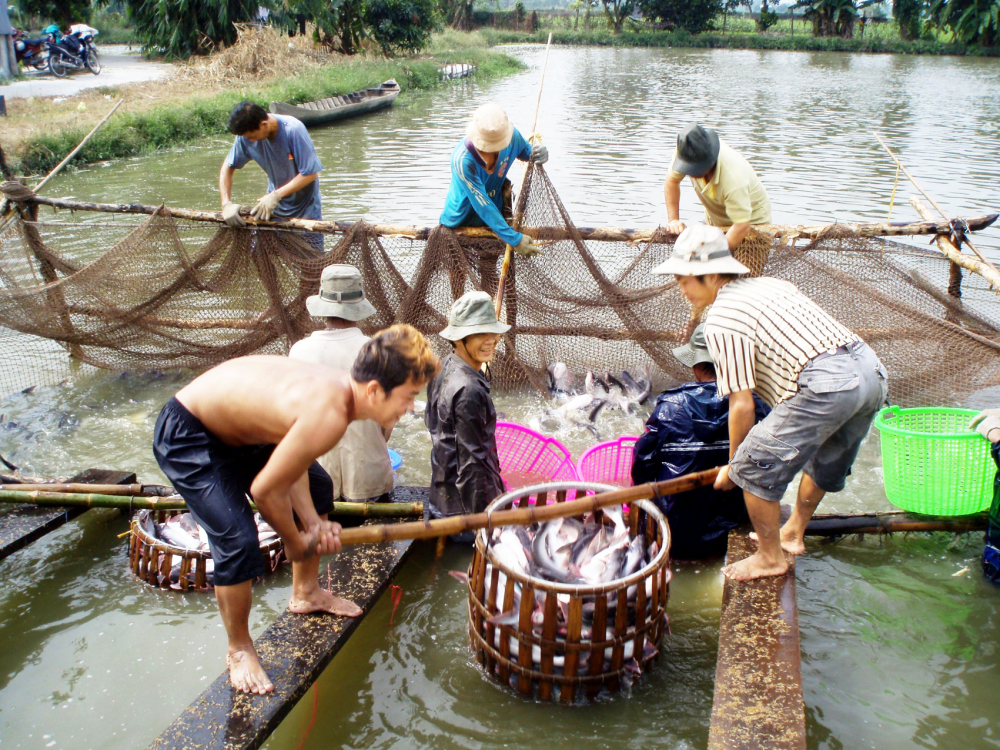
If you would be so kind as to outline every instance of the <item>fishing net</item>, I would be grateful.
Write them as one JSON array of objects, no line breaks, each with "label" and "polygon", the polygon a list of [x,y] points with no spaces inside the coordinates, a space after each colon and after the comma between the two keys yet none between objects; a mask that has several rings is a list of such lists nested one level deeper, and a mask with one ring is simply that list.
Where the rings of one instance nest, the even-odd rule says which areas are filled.
[{"label": "fishing net", "polygon": [[[0,337],[8,347],[0,373],[0,393],[61,379],[72,367],[89,366],[119,371],[202,370],[227,359],[253,353],[282,353],[318,326],[305,310],[305,298],[316,292],[323,267],[332,263],[350,263],[362,270],[367,294],[378,313],[360,325],[369,334],[395,322],[408,322],[429,336],[441,355],[451,346],[435,334],[445,327],[449,304],[466,291],[480,288],[495,296],[505,247],[499,240],[468,237],[439,226],[422,239],[381,235],[363,221],[353,225],[326,254],[316,254],[296,232],[222,227],[207,235],[205,225],[176,221],[163,212],[125,230],[88,233],[89,243],[49,222],[40,222],[28,203],[0,233]],[[582,239],[542,167],[530,166],[516,207],[526,226],[538,227],[544,253],[531,259],[515,257],[504,293],[504,316],[512,328],[499,347],[491,372],[498,390],[544,389],[546,366],[562,360],[582,387],[583,373],[649,369],[658,387],[690,381],[691,373],[674,359],[670,349],[686,341],[696,316],[671,278],[651,276],[650,270],[670,254],[673,237],[658,233],[648,242],[628,242],[625,231],[606,233],[601,241]],[[873,347],[891,372],[890,400],[903,406],[957,404],[1000,383],[1000,318],[987,282],[974,274],[963,280],[961,301],[948,295],[949,261],[937,253],[834,229],[805,246],[793,247],[754,232],[736,253],[754,272],[790,280]]]}]

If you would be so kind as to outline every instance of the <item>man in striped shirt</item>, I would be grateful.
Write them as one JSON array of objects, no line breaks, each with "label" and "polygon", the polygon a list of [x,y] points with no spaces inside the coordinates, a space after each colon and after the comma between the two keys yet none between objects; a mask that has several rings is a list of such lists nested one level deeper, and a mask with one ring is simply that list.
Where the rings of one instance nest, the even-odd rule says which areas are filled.
[{"label": "man in striped shirt", "polygon": [[[729,397],[730,463],[720,471],[715,487],[722,490],[740,486],[758,538],[758,551],[749,558],[724,568],[725,575],[738,581],[786,573],[788,566],[783,553],[803,554],[805,528],[825,493],[842,491],[861,444],[887,395],[887,372],[873,351],[857,336],[835,320],[789,282],[771,278],[740,278],[750,271],[732,257],[724,233],[718,228],[700,225],[687,228],[676,240],[672,257],[652,272],[674,275],[683,294],[693,306],[711,306],[705,321],[706,341],[716,369],[718,394]],[[800,469],[803,473],[794,512],[784,526],[780,526],[780,499]],[[773,408],[769,415],[754,426],[754,392]]]}]

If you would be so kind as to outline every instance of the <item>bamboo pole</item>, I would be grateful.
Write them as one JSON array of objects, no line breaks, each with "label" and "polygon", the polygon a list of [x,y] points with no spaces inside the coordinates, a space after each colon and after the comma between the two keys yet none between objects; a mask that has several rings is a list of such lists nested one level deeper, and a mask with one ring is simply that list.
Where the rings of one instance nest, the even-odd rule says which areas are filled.
[{"label": "bamboo pole", "polygon": [[[502,309],[504,293],[512,259],[513,248],[508,243],[505,247],[505,255],[498,284],[497,297],[495,303],[495,314],[498,320]],[[552,32],[550,32],[546,46],[545,55],[541,72],[529,140],[533,147],[539,139],[536,132],[537,122],[547,62],[552,39]],[[514,231],[520,231],[523,220],[523,216],[519,214],[514,217]],[[521,191],[523,191],[524,179],[522,179]],[[525,179],[527,175],[527,168],[524,175]],[[519,192],[519,204],[520,202],[520,190]]]},{"label": "bamboo pole", "polygon": [[908,532],[928,532],[943,531],[957,533],[986,530],[988,523],[988,514],[984,512],[968,516],[925,516],[901,512],[853,514],[828,514],[816,515],[809,523],[805,533],[809,536],[835,536],[849,534]]},{"label": "bamboo pole", "polygon": [[[75,493],[40,491],[21,491],[0,489],[0,503],[64,507],[110,508],[127,511],[142,510],[187,510],[186,502],[179,496],[166,497],[134,495],[116,495],[105,493]],[[334,502],[331,515],[380,518],[423,516],[423,503],[388,503]],[[257,506],[251,504],[255,511]]]},{"label": "bamboo pole", "polygon": [[[936,243],[940,251],[954,264],[978,274],[990,282],[994,289],[1000,290],[1000,274],[994,266],[985,264],[979,260],[963,253],[950,242],[946,235],[950,232],[950,228],[936,235]],[[930,211],[920,200],[917,196],[911,196],[909,202],[923,219],[932,220],[932,215]]]},{"label": "bamboo pole", "polygon": [[120,496],[171,496],[156,490],[163,485],[144,485],[140,484],[120,485],[112,485],[73,483],[28,483],[12,484],[0,484],[0,491],[31,492],[35,491],[77,494],[100,494]]},{"label": "bamboo pole", "polygon": [[[950,222],[951,218],[927,191],[920,184],[906,168],[901,161],[892,151],[878,133],[872,133],[904,174],[914,186],[931,204],[945,220]],[[990,267],[995,272],[1000,273],[994,264],[982,254],[974,243],[969,238],[965,241],[973,250],[980,260]]]},{"label": "bamboo pole", "polygon": [[[773,237],[812,240],[823,236],[835,227],[863,237],[883,237],[946,234],[952,230],[948,221],[927,220],[918,222],[884,222],[801,225],[768,224],[755,226],[755,230]],[[34,195],[22,201],[64,210],[133,215],[153,215],[160,212],[175,219],[224,225],[221,212],[138,204],[108,204]],[[290,230],[328,234],[344,234],[356,224],[351,221],[329,221],[298,219],[287,219],[282,221],[253,222],[252,227],[285,231]],[[649,242],[657,232],[658,228],[577,227],[577,231],[583,240],[634,243]],[[397,224],[370,224],[372,231],[381,236],[426,240],[435,227]],[[537,240],[550,241],[572,239],[573,235],[563,227],[522,227],[522,231]],[[962,218],[973,232],[992,226],[1000,215],[995,213]],[[484,227],[460,227],[453,230],[458,235],[476,238],[497,238],[493,231]]]},{"label": "bamboo pole", "polygon": [[656,483],[649,483],[619,490],[606,492],[576,500],[544,505],[521,507],[510,510],[460,515],[429,521],[367,526],[341,530],[340,537],[342,545],[348,545],[441,537],[489,527],[494,528],[513,525],[523,525],[583,514],[608,506],[682,493],[713,483],[719,471],[718,467]]}]

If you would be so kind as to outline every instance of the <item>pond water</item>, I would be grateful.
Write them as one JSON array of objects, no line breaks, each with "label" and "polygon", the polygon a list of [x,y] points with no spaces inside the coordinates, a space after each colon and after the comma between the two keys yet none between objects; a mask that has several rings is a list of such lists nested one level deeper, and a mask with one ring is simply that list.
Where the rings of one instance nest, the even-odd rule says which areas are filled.
[{"label": "pond water", "polygon": [[[775,222],[789,223],[885,219],[896,171],[869,133],[881,131],[941,204],[956,214],[985,213],[1000,207],[997,158],[1000,115],[1000,64],[997,60],[738,51],[553,48],[539,122],[552,156],[547,172],[579,225],[651,226],[666,221],[661,188],[677,129],[689,119],[713,124],[754,163],[771,195]],[[675,565],[670,608],[672,630],[657,668],[630,691],[591,706],[561,707],[526,702],[485,679],[472,663],[466,645],[464,592],[446,572],[467,567],[469,552],[451,549],[440,562],[421,546],[397,579],[404,596],[389,628],[391,605],[385,597],[266,746],[275,750],[330,747],[383,748],[605,747],[615,738],[634,746],[705,747],[711,706],[722,584],[718,561]],[[1000,632],[995,623],[1000,594],[978,575],[979,538],[937,534],[813,544],[798,565],[798,594],[809,745],[817,748],[1000,747]],[[145,747],[223,668],[224,636],[212,597],[153,591],[133,580],[126,567],[125,519],[110,511],[92,511],[0,564],[0,748]],[[324,169],[322,184],[325,217],[433,225],[448,186],[447,157],[473,105],[494,98],[528,131],[541,55],[539,48],[519,48],[529,70],[498,82],[466,81],[432,92],[402,96],[391,111],[312,132]],[[190,375],[115,375],[80,371],[67,381],[1,400],[0,453],[30,473],[64,476],[92,466],[133,470],[146,482],[163,481],[149,449],[155,414]],[[220,137],[153,156],[94,166],[58,179],[51,194],[94,200],[215,208],[217,172],[229,140]],[[845,492],[828,500],[822,510],[886,510],[877,440],[867,441]],[[399,483],[426,484],[429,441],[418,417],[406,417],[390,442],[404,457]],[[284,608],[291,574],[285,570],[256,587],[251,632],[261,633]],[[542,398],[500,396],[496,408],[512,421],[529,422],[547,407]],[[638,432],[640,418],[605,412],[599,425],[606,438]],[[264,189],[261,173],[250,166],[236,179],[236,199],[251,203]],[[100,251],[86,228],[67,227],[58,234],[73,252]],[[595,438],[568,424],[556,432],[577,457]],[[892,218],[916,218],[901,182]],[[692,222],[700,216],[690,189],[683,189],[682,217]],[[1000,259],[1000,231],[984,232],[979,245]],[[125,228],[136,219],[101,216],[92,220]],[[59,214],[55,220],[77,222],[86,217]]]}]

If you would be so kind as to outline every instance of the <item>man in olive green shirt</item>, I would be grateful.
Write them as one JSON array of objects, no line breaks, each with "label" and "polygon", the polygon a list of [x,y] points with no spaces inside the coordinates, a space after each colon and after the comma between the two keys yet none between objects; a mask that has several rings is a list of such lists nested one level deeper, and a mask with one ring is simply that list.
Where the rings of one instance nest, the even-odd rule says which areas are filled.
[{"label": "man in olive green shirt", "polygon": [[664,190],[669,222],[668,229],[671,234],[680,234],[686,227],[679,217],[680,184],[685,175],[690,178],[696,194],[705,208],[705,223],[725,230],[730,251],[734,251],[746,236],[753,225],[767,224],[771,222],[771,207],[766,191],[750,164],[739,154],[722,141],[715,131],[695,124],[687,126],[678,136],[676,149]]}]

